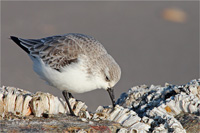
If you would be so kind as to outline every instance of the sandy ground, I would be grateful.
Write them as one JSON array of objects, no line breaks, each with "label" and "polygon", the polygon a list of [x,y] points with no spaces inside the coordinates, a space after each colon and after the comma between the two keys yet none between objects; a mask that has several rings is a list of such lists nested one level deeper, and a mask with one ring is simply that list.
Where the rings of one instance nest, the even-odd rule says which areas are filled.
[{"label": "sandy ground", "polygon": [[[130,87],[143,84],[159,84],[163,85],[166,82],[179,85],[187,83],[188,81],[199,77],[199,2],[154,2],[1,2],[1,85],[13,86],[34,92],[38,91],[49,92],[62,98],[61,91],[47,85],[32,71],[32,63],[27,54],[16,45],[12,41],[8,39],[10,35],[14,35],[24,38],[39,38],[53,35],[71,33],[81,33],[93,36],[101,42],[122,68],[122,76],[120,81],[115,87],[117,99],[122,92],[126,92]],[[76,98],[86,102],[90,110],[96,109],[98,105],[105,105],[112,104],[106,91],[102,90],[94,91],[82,94],[75,94]],[[169,8],[169,12],[165,11]]]}]

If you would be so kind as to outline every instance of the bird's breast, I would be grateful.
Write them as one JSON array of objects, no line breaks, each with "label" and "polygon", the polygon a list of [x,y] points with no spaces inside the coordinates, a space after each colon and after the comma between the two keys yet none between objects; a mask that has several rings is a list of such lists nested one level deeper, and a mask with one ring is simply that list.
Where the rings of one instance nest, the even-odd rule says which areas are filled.
[{"label": "bird's breast", "polygon": [[92,77],[91,77],[90,73],[87,72],[87,68],[85,68],[85,66],[80,63],[75,63],[65,67],[60,72],[54,69],[53,69],[47,65],[41,60],[39,59],[40,60],[36,59],[38,60],[33,60],[34,64],[33,67],[35,72],[44,80],[50,85],[57,88],[61,90],[66,90],[72,93],[82,93],[101,88],[101,81],[98,76],[92,75]]}]

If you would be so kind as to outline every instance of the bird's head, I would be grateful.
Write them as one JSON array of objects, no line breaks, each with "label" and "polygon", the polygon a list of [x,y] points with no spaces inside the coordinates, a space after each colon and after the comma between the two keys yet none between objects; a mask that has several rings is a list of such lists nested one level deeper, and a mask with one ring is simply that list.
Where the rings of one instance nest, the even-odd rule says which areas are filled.
[{"label": "bird's head", "polygon": [[101,79],[103,83],[101,88],[105,89],[106,91],[109,88],[113,88],[118,81],[120,80],[121,74],[121,70],[119,66],[113,58],[108,54],[106,56],[105,54],[102,58],[102,61],[100,58],[100,64],[98,64],[102,66],[100,70],[101,72],[100,71],[101,77]]},{"label": "bird's head", "polygon": [[103,57],[102,66],[103,66],[101,70],[101,74],[103,86],[102,88],[103,88],[108,91],[110,97],[112,102],[113,108],[114,111],[115,104],[116,106],[115,101],[114,90],[113,88],[118,81],[120,80],[121,74],[121,70],[119,66],[115,61],[110,55],[106,55]]}]

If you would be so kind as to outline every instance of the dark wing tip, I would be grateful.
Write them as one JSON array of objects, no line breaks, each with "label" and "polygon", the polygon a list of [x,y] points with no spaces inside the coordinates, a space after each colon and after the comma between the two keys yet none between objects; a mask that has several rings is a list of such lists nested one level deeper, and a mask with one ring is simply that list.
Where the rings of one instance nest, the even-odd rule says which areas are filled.
[{"label": "dark wing tip", "polygon": [[20,39],[19,41],[18,37],[12,36],[10,36],[10,39],[14,41],[14,42],[26,52],[29,54],[30,52],[27,48],[22,45]]},{"label": "dark wing tip", "polygon": [[18,37],[12,36],[9,37],[12,39],[14,39]]},{"label": "dark wing tip", "polygon": [[14,36],[10,36],[11,41],[12,40],[16,43],[20,43],[20,42],[18,38]]},{"label": "dark wing tip", "polygon": [[16,44],[21,45],[20,42],[20,41],[17,37],[13,36],[10,36],[10,39],[14,41]]}]

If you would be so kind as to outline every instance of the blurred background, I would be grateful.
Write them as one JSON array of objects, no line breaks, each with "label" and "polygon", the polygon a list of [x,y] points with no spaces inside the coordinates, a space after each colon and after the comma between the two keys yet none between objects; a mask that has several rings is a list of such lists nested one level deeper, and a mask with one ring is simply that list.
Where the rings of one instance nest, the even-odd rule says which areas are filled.
[{"label": "blurred background", "polygon": [[[61,91],[48,85],[36,75],[32,69],[32,62],[28,55],[13,42],[9,38],[10,34],[16,36],[23,38],[31,38],[35,39],[54,35],[70,33],[81,33],[92,36],[99,40],[118,63],[121,67],[122,71],[122,75],[121,79],[115,87],[116,100],[122,92],[127,92],[130,87],[144,84],[151,85],[151,84],[164,86],[165,82],[178,85],[185,84],[191,80],[199,77],[199,1],[188,2],[184,1],[174,2],[170,1],[158,2],[135,2],[69,2],[65,2],[1,2],[1,85],[18,87],[33,92],[39,91],[52,93],[57,96],[62,97]],[[73,95],[78,99],[85,101],[91,111],[94,111],[100,105],[110,105],[111,103],[109,96],[105,90],[96,90],[88,93]]]}]

